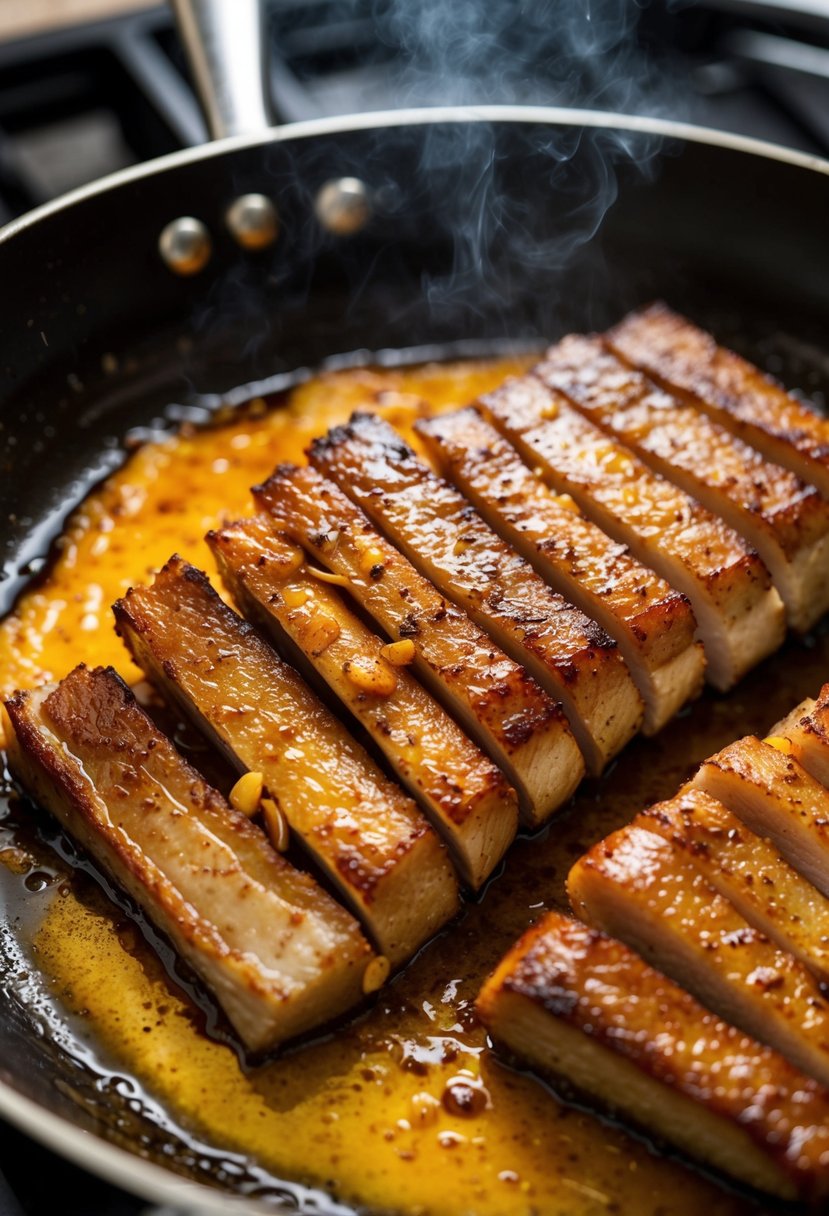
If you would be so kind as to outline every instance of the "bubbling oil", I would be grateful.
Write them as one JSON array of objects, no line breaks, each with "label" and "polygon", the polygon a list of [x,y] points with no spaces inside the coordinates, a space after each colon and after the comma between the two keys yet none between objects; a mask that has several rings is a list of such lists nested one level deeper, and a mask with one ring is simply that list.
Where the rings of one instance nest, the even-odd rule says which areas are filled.
[{"label": "bubbling oil", "polygon": [[[563,884],[569,865],[592,841],[630,819],[647,802],[672,794],[695,762],[740,734],[762,730],[818,685],[829,668],[829,639],[823,634],[789,646],[726,698],[708,693],[655,740],[636,740],[602,780],[585,783],[573,803],[538,837],[515,844],[501,873],[461,916],[380,992],[369,1011],[323,1038],[257,1067],[246,1061],[226,1032],[206,1030],[203,1010],[130,919],[94,888],[71,860],[49,871],[49,849],[31,835],[43,818],[20,802],[7,815],[0,847],[0,877],[6,901],[19,910],[19,946],[37,968],[67,1042],[80,1044],[101,1075],[112,1069],[165,1112],[178,1137],[211,1147],[237,1165],[218,1172],[195,1150],[186,1169],[162,1134],[141,1152],[214,1184],[267,1194],[267,1178],[312,1187],[352,1209],[436,1216],[630,1213],[646,1216],[745,1216],[755,1205],[552,1094],[551,1089],[498,1061],[473,1013],[479,985],[513,940],[547,908],[566,907]],[[300,460],[309,440],[359,407],[378,410],[409,435],[420,415],[466,403],[524,367],[520,359],[430,365],[409,369],[350,369],[325,374],[293,390],[275,407],[264,399],[210,429],[188,431],[139,449],[71,517],[48,575],[28,592],[0,627],[0,679],[3,693],[63,675],[77,662],[113,664],[132,682],[141,678],[113,631],[109,605],[132,584],[150,576],[175,550],[215,575],[203,533],[251,509],[250,488],[282,460]]]}]

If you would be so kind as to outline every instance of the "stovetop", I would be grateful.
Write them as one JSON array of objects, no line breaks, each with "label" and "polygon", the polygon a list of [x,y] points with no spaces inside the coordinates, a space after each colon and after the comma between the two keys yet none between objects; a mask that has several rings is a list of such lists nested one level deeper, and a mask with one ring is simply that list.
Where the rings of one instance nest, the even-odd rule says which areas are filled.
[{"label": "stovetop", "polygon": [[[517,5],[514,0],[414,0],[278,0],[270,5],[271,87],[275,116],[281,122],[360,111],[461,102],[510,102],[580,106],[682,119],[829,156],[829,0],[691,0],[681,6],[669,0],[634,5],[605,0],[593,5],[552,0]],[[0,224],[42,202],[113,170],[205,140],[206,133],[167,8],[160,8],[0,45]],[[63,1216],[132,1216],[149,1211],[147,1205],[65,1163],[9,1127],[0,1138],[0,1216],[52,1216],[57,1202]]]}]

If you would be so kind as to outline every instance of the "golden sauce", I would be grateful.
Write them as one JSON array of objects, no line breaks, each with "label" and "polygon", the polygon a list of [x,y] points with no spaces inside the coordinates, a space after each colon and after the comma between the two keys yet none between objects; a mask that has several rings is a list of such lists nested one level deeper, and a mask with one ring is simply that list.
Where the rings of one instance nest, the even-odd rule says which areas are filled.
[{"label": "golden sauce", "polygon": [[166,441],[144,445],[73,513],[58,544],[60,553],[45,582],[22,597],[15,610],[0,625],[0,696],[65,674],[82,658],[89,664],[114,664],[129,682],[140,677],[112,628],[111,604],[134,583],[146,579],[176,551],[213,575],[215,567],[203,538],[208,529],[251,511],[250,487],[268,476],[279,461],[302,461],[305,446],[328,427],[346,420],[354,408],[371,408],[381,413],[411,437],[410,424],[430,408],[450,408],[467,403],[526,366],[528,360],[502,360],[460,364],[432,364],[410,370],[354,369],[323,375],[293,390],[283,408],[267,410],[265,401],[256,400],[244,416],[218,427],[187,432]]},{"label": "golden sauce", "polygon": [[[671,795],[695,762],[743,732],[762,731],[829,675],[829,637],[820,636],[789,647],[725,699],[709,693],[654,741],[637,740],[601,782],[585,783],[573,805],[542,837],[516,844],[501,877],[385,989],[369,1012],[326,1039],[256,1068],[242,1065],[232,1046],[202,1033],[201,1018],[138,933],[124,940],[123,915],[90,893],[81,875],[38,904],[28,944],[54,996],[126,1075],[131,1075],[195,1136],[254,1162],[275,1176],[325,1189],[343,1202],[375,1210],[447,1216],[548,1213],[577,1216],[605,1213],[741,1216],[755,1207],[596,1118],[559,1102],[546,1087],[496,1061],[471,1010],[480,982],[519,933],[547,907],[566,907],[563,885],[569,864],[591,843],[656,798]],[[213,573],[203,535],[207,528],[250,509],[249,487],[281,460],[299,459],[309,439],[359,406],[379,409],[405,430],[421,412],[467,402],[521,366],[503,361],[388,371],[359,369],[328,374],[295,389],[279,411],[259,407],[220,426],[144,446],[73,514],[52,571],[0,626],[2,691],[64,673],[78,661],[115,664],[127,678],[139,678],[111,627],[109,604],[133,582],[144,579],[176,549]],[[7,878],[26,897],[27,856],[12,845],[0,853]]]}]

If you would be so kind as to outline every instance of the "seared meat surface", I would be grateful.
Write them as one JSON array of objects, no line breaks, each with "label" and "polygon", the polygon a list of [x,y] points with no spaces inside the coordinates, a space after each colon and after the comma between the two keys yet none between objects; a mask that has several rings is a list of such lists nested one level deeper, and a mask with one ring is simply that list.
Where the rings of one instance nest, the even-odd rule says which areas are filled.
[{"label": "seared meat surface", "polygon": [[584,516],[570,495],[556,495],[521,459],[515,449],[476,410],[469,408],[419,423],[416,428],[441,468],[490,525],[532,565],[551,587],[595,620],[615,640],[645,703],[644,734],[655,734],[700,688],[705,670],[702,646],[694,640],[696,622],[687,598],[672,589],[666,581],[637,561],[623,544],[613,540]]},{"label": "seared meat surface", "polygon": [[829,420],[810,409],[772,379],[737,354],[717,344],[712,336],[659,302],[630,315],[607,333],[607,343],[620,357],[745,439],[770,459],[787,467],[829,499]]},{"label": "seared meat surface", "polygon": [[361,998],[363,972],[373,956],[355,921],[308,876],[300,873],[270,847],[263,834],[202,780],[151,722],[113,670],[77,668],[58,685],[15,695],[6,705],[14,730],[9,753],[13,770],[30,794],[53,814],[170,939],[210,989],[249,1049],[272,1047],[345,1011]]},{"label": "seared meat surface", "polygon": [[664,838],[638,827],[626,827],[598,843],[573,866],[568,877],[568,889],[575,912],[586,922],[623,941],[655,967],[686,988],[703,1005],[781,1053],[803,1071],[829,1086],[829,1005],[809,972],[792,956],[773,945],[765,935],[748,924],[731,903],[718,894],[695,865]]},{"label": "seared meat surface", "polygon": [[635,819],[632,824],[664,837],[696,866],[715,890],[731,902],[750,924],[764,933],[782,949],[790,952],[809,968],[821,983],[829,983],[829,900],[789,864],[769,840],[751,831],[725,806],[701,790],[687,784],[673,799],[654,805]]},{"label": "seared meat surface", "polygon": [[518,792],[524,819],[536,826],[567,801],[584,775],[584,763],[564,714],[535,681],[413,567],[411,563],[376,530],[365,514],[334,484],[309,467],[281,466],[265,485],[255,488],[256,500],[282,530],[339,579],[361,607],[368,612],[393,641],[408,639],[415,643],[413,670],[501,767]]},{"label": "seared meat surface", "polygon": [[567,399],[532,377],[509,381],[481,400],[481,407],[526,461],[558,493],[571,495],[588,517],[606,533],[627,546],[640,563],[650,567],[691,601],[706,654],[708,680],[723,691],[781,644],[786,629],[782,602],[762,561],[732,529],[675,486],[649,469],[634,453],[577,411]]},{"label": "seared meat surface", "polygon": [[552,389],[562,392],[586,416],[634,450],[651,467],[721,517],[760,554],[785,605],[790,625],[801,632],[810,628],[829,607],[829,502],[788,469],[774,463],[715,421],[656,386],[640,372],[625,365],[604,347],[600,339],[572,336],[550,349],[535,373]]},{"label": "seared meat surface", "polygon": [[693,779],[693,784],[718,799],[754,831],[771,839],[784,857],[825,895],[829,896],[829,790],[811,776],[792,755],[771,744],[750,736],[730,745],[706,761]]},{"label": "seared meat surface", "polygon": [[264,795],[275,802],[298,841],[326,874],[393,966],[405,961],[458,910],[458,891],[454,872],[443,845],[410,798],[392,782],[288,665],[218,597],[205,576],[181,559],[173,557],[151,586],[133,588],[115,608],[118,627],[136,660],[162,690],[173,698],[241,772],[261,773]]},{"label": "seared meat surface", "polygon": [[269,521],[261,517],[226,526],[208,538],[225,583],[247,618],[261,623],[289,659],[295,659],[341,700],[367,731],[448,844],[467,883],[476,889],[490,874],[513,839],[517,824],[517,799],[502,773],[469,739],[436,700],[407,670],[416,650],[412,639],[387,645],[349,606],[341,591],[310,574],[305,563],[297,565],[297,548],[277,535]]},{"label": "seared meat surface", "polygon": [[432,472],[387,423],[373,414],[355,414],[348,425],[336,428],[312,445],[310,460],[317,469],[336,483],[416,566],[518,662],[522,663],[551,696],[561,701],[583,753],[588,772],[598,773],[632,736],[641,723],[643,704],[615,643],[599,626],[549,588],[528,564],[486,524],[459,492]]},{"label": "seared meat surface", "polygon": [[829,1191],[829,1093],[775,1052],[726,1024],[618,941],[558,913],[548,912],[506,955],[479,995],[476,1010],[498,1045],[554,1081],[562,1080],[600,1107],[628,1119],[651,1136],[671,1142],[696,1159],[748,1185],[785,1198],[818,1198]]}]

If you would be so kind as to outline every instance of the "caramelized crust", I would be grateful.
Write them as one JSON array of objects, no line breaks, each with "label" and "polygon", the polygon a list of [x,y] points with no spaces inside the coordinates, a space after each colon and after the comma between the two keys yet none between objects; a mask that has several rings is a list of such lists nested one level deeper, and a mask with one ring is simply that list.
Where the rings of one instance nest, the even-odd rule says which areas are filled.
[{"label": "caramelized crust", "polygon": [[137,663],[207,734],[239,770],[262,773],[266,795],[277,803],[294,833],[359,917],[393,966],[404,961],[458,911],[458,891],[453,869],[438,838],[413,803],[378,767],[301,680],[246,623],[221,601],[203,574],[176,556],[162,570],[151,587],[135,587],[115,607],[118,628]]},{"label": "caramelized crust", "polygon": [[364,514],[335,485],[310,468],[282,465],[265,484],[253,490],[258,503],[288,535],[344,582],[356,600],[392,639],[410,638],[415,644],[414,672],[437,695],[502,769],[519,793],[523,817],[536,826],[569,799],[584,773],[583,761],[563,713],[521,666],[505,655],[461,610],[448,603],[373,526]]},{"label": "caramelized crust", "polygon": [[692,783],[718,799],[754,831],[773,840],[785,859],[825,895],[829,897],[829,791],[811,776],[793,757],[751,735],[730,745],[704,763]]},{"label": "caramelized crust", "polygon": [[544,584],[535,571],[484,523],[465,498],[422,463],[389,424],[372,414],[354,414],[347,426],[335,428],[311,445],[310,461],[352,498],[418,568],[536,678],[564,707],[590,773],[597,773],[628,742],[640,724],[643,710],[641,699],[615,644],[601,628]]},{"label": "caramelized crust", "polygon": [[9,752],[12,769],[33,798],[48,809],[165,933],[212,991],[249,1049],[271,1047],[327,1021],[361,999],[362,974],[372,955],[355,922],[308,876],[300,873],[270,848],[261,832],[234,810],[186,763],[144,713],[113,670],[78,668],[58,686],[15,695],[6,705],[14,730]]},{"label": "caramelized crust", "polygon": [[747,441],[771,459],[788,468],[829,498],[829,422],[786,392],[778,383],[732,351],[717,345],[713,337],[659,302],[628,316],[606,335],[611,348],[621,357]]},{"label": "caramelized crust", "polygon": [[524,460],[558,493],[570,494],[590,519],[612,537],[628,546],[637,559],[653,569],[690,600],[705,648],[709,681],[722,691],[732,686],[745,672],[781,644],[786,629],[782,604],[763,563],[730,528],[669,482],[651,471],[631,452],[578,412],[562,394],[555,393],[532,376],[509,381],[480,401],[484,412],[516,447]]},{"label": "caramelized crust", "polygon": [[582,413],[636,451],[648,465],[720,516],[756,550],[765,563],[786,606],[789,623],[795,629],[807,631],[829,606],[829,502],[787,469],[773,463],[715,421],[658,388],[639,371],[628,368],[596,338],[570,336],[550,350],[535,372],[549,388],[564,393]]},{"label": "caramelized crust", "polygon": [[671,588],[664,580],[635,560],[625,546],[612,540],[584,516],[570,496],[555,494],[524,464],[515,449],[472,407],[419,422],[416,428],[442,470],[493,528],[535,567],[548,584],[592,618],[615,640],[645,703],[644,734],[655,734],[700,688],[704,674],[704,657],[701,646],[693,640],[696,624],[688,599]]},{"label": "caramelized crust", "polygon": [[732,903],[746,920],[807,966],[821,983],[829,983],[829,900],[792,868],[769,841],[755,834],[717,800],[702,791],[687,784],[674,799],[654,805],[634,820],[632,824],[664,837],[696,866],[713,888]]},{"label": "caramelized crust", "polygon": [[822,688],[817,699],[807,698],[769,732],[771,736],[786,739],[789,745],[789,753],[809,775],[825,787],[829,787],[829,683]]},{"label": "caramelized crust", "polygon": [[829,1191],[829,1095],[816,1082],[794,1069],[784,1058],[709,1013],[677,985],[654,970],[621,943],[553,911],[532,927],[504,958],[477,998],[477,1011],[497,1043],[547,1076],[564,1079],[580,1093],[632,1121],[649,1134],[672,1142],[685,1152],[749,1185],[786,1198],[818,1198]]},{"label": "caramelized crust", "polygon": [[586,922],[618,938],[683,987],[708,1008],[786,1056],[793,1064],[826,1085],[829,1081],[829,1006],[809,973],[795,958],[774,946],[765,935],[750,926],[734,907],[711,887],[695,865],[665,839],[636,827],[627,827],[601,841],[575,864],[568,877],[568,889],[575,912]]},{"label": "caramelized crust", "polygon": [[[477,889],[493,870],[514,837],[517,824],[517,799],[498,768],[470,741],[457,724],[403,666],[394,666],[384,657],[385,643],[349,607],[337,590],[311,575],[304,564],[297,566],[297,548],[275,534],[269,519],[259,518],[238,522],[207,536],[226,586],[245,615],[268,630],[286,656],[334,692],[368,732],[449,846],[468,884]],[[369,676],[379,673],[377,693],[371,691],[370,680],[355,683],[349,674],[354,664]]]}]

